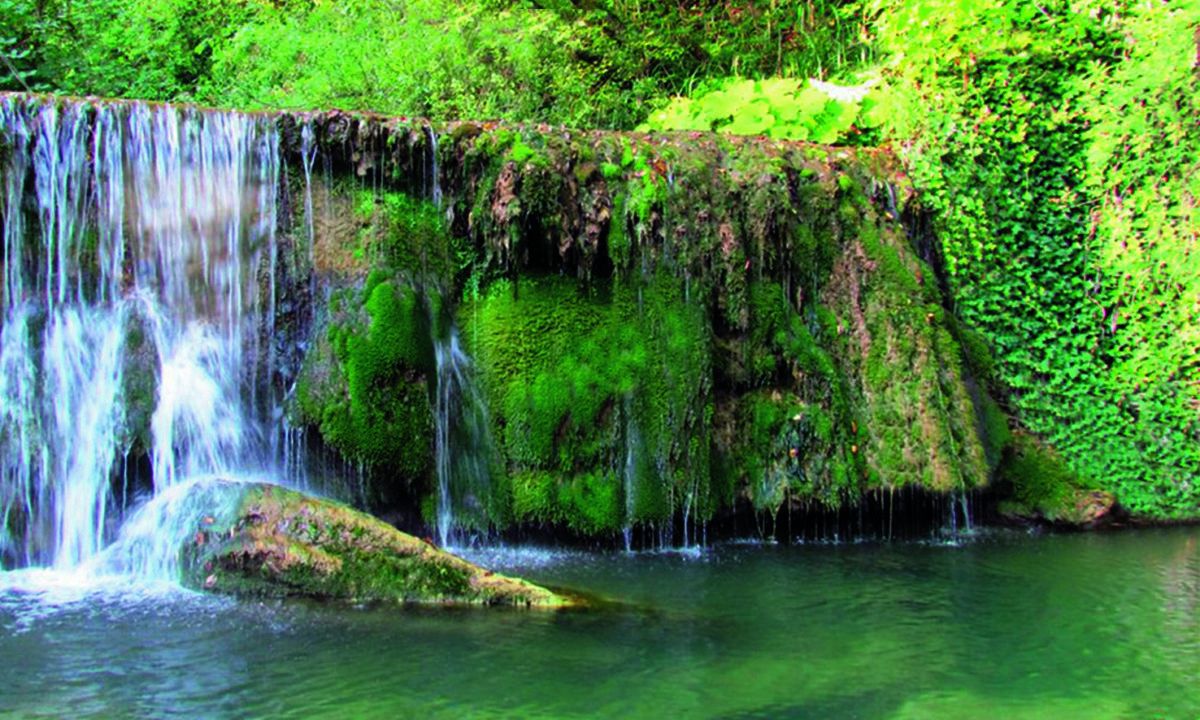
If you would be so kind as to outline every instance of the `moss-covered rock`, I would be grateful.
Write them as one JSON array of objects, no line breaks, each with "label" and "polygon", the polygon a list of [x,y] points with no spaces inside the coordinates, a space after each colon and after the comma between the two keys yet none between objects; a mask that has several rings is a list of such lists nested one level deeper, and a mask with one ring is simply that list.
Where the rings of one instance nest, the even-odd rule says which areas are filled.
[{"label": "moss-covered rock", "polygon": [[478,361],[480,379],[488,396],[496,440],[511,478],[513,519],[520,523],[559,523],[584,534],[612,533],[632,522],[662,521],[686,506],[697,517],[708,518],[719,504],[709,484],[712,385],[710,334],[703,304],[689,301],[672,279],[657,277],[633,287],[587,288],[570,279],[544,277],[494,283],[478,298],[465,303],[459,315],[464,338]]},{"label": "moss-covered rock", "polygon": [[432,422],[429,381],[434,366],[429,314],[417,289],[373,274],[362,288],[348,288],[334,292],[301,368],[296,385],[294,409],[299,422],[317,427],[325,442],[351,460],[408,484],[424,485],[432,469]]},{"label": "moss-covered rock", "polygon": [[323,206],[313,214],[323,221],[313,224],[314,271],[329,300],[316,310],[316,330],[297,376],[291,410],[294,423],[317,428],[325,443],[374,476],[368,499],[383,505],[429,488],[433,471],[432,412],[430,400],[435,369],[434,336],[444,331],[441,295],[456,273],[456,247],[436,206],[403,193],[362,190],[344,182],[335,182],[324,192],[315,193]]},{"label": "moss-covered rock", "polygon": [[[334,447],[369,465],[402,465],[402,458],[422,456],[404,433],[374,433],[382,400],[428,411],[402,384],[354,369],[396,316],[370,295],[373,279],[386,274],[400,306],[433,275],[454,317],[475,360],[489,407],[498,465],[491,506],[508,509],[489,524],[554,524],[587,535],[612,533],[636,523],[662,524],[684,514],[702,521],[743,498],[762,511],[776,511],[785,500],[833,507],[856,502],[870,489],[912,485],[947,494],[984,485],[1000,451],[986,452],[980,434],[989,417],[986,392],[969,389],[956,329],[945,317],[934,272],[918,257],[900,221],[908,192],[887,153],[692,134],[587,133],[491,123],[450,125],[439,134],[426,125],[370,116],[322,113],[307,118],[317,142],[345,176],[369,178],[374,189],[348,192],[368,261],[366,289],[352,299],[360,321],[340,324],[349,340],[329,351],[341,390],[326,394],[305,415]],[[416,368],[418,358],[396,357],[377,367]],[[439,198],[439,213],[408,198]],[[407,348],[417,339],[405,337],[379,347]],[[363,453],[362,431],[381,452]],[[430,232],[445,217],[444,233]],[[424,333],[446,332],[427,324]]]},{"label": "moss-covered rock", "polygon": [[213,508],[212,513],[199,519],[195,532],[182,550],[185,584],[195,588],[238,595],[424,603],[504,605],[553,608],[572,606],[576,601],[525,581],[492,573],[345,505],[266,483],[240,484],[228,483],[230,492],[237,493],[237,501]]},{"label": "moss-covered rock", "polygon": [[1115,507],[1115,495],[1087,485],[1063,460],[1056,452],[1026,433],[1015,433],[998,471],[998,488],[1007,493],[1007,499],[1000,504],[1001,515],[1014,522],[1040,522],[1081,528],[1092,527],[1110,520]]},{"label": "moss-covered rock", "polygon": [[[415,356],[368,364],[366,355],[400,318],[368,294],[392,289],[401,308],[434,288],[445,307],[415,331],[442,338],[451,317],[459,324],[489,405],[496,464],[489,506],[505,510],[481,525],[554,524],[587,535],[610,534],[636,523],[662,525],[684,515],[701,521],[742,500],[767,513],[789,501],[831,508],[857,503],[868,491],[911,486],[948,494],[984,486],[1007,444],[1004,418],[991,399],[986,353],[947,315],[935,270],[923,260],[904,222],[912,193],[890,153],[696,133],[652,134],[574,131],[544,126],[460,123],[437,128],[421,122],[332,112],[279,118],[286,152],[295,152],[298,122],[306,123],[332,171],[331,192],[354,219],[352,244],[365,263],[347,276],[357,294],[329,315],[342,344],[315,350],[335,383],[302,382],[299,389],[325,388],[303,418],[345,455],[370,467],[418,467],[404,458],[429,458],[408,433],[370,431],[393,426],[401,405],[428,412],[414,389],[431,378]],[[407,348],[418,339],[403,334],[379,348]],[[338,254],[317,228],[318,256]],[[367,374],[352,367],[392,370]]]}]

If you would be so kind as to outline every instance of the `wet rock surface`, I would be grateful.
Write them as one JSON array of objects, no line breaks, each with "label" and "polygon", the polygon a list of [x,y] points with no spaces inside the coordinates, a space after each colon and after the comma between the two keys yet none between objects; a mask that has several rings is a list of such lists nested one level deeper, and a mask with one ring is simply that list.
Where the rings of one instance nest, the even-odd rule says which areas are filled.
[{"label": "wet rock surface", "polygon": [[559,608],[576,604],[574,600],[522,580],[493,573],[433,546],[430,542],[405,534],[376,518],[336,502],[265,483],[231,484],[239,496],[232,512],[218,512],[198,518],[197,530],[182,548],[185,584],[197,589],[237,595],[464,605],[500,605],[522,607]]}]

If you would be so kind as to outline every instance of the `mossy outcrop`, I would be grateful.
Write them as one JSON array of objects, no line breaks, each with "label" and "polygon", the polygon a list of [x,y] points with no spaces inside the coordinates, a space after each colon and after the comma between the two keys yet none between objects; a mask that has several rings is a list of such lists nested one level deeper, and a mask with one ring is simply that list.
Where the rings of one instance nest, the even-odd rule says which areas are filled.
[{"label": "mossy outcrop", "polygon": [[962,351],[972,337],[948,316],[937,273],[936,244],[922,236],[909,185],[889,152],[697,133],[659,134],[580,132],[555,127],[457,123],[434,127],[422,121],[333,112],[265,115],[279,144],[278,259],[270,282],[260,281],[279,311],[260,340],[278,350],[264,371],[287,399],[290,423],[307,427],[367,479],[359,499],[385,509],[422,503],[431,522],[439,459],[434,438],[440,349],[458,340],[475,361],[470,379],[486,402],[491,439],[476,464],[492,476],[480,492],[457,493],[485,511],[469,516],[480,530],[532,524],[562,525],[584,535],[611,534],[632,526],[692,526],[740,504],[768,514],[796,506],[844,507],[874,491],[917,488],[946,495],[981,488],[1003,454],[1007,427],[977,376],[984,365]]},{"label": "mossy outcrop", "polygon": [[1085,483],[1078,474],[1074,473],[1057,453],[1024,432],[1015,435],[998,470],[997,479],[1006,491],[1009,499],[1002,503],[999,508],[1001,515],[1010,521],[1042,523],[1065,527],[1084,528],[1096,527],[1113,519],[1116,502],[1115,495]]},{"label": "mossy outcrop", "polygon": [[[548,523],[593,536],[638,524],[669,525],[683,517],[699,522],[746,500],[762,512],[814,503],[830,508],[857,503],[867,491],[912,486],[946,494],[984,486],[1006,440],[988,437],[996,407],[973,382],[960,346],[965,334],[947,316],[934,267],[919,252],[906,182],[889,153],[696,133],[660,135],[571,131],[555,127],[460,123],[437,128],[415,121],[331,112],[279,118],[285,145],[293,151],[304,132],[325,153],[333,173],[325,191],[358,217],[357,261],[314,268],[337,287],[328,308],[317,308],[327,327],[300,381],[301,419],[318,427],[331,445],[428,495],[434,487],[430,466],[403,460],[428,456],[428,448],[412,448],[413,432],[369,432],[389,422],[354,423],[354,417],[374,417],[382,400],[427,412],[420,384],[433,394],[433,378],[418,353],[386,363],[392,377],[375,373],[356,393],[351,375],[361,378],[362,352],[384,335],[409,338],[388,347],[410,347],[422,333],[443,338],[454,323],[475,360],[494,431],[491,527]],[[387,291],[405,313],[383,313],[375,293]],[[316,231],[315,248],[337,247]],[[441,241],[430,241],[429,223],[438,224]]]},{"label": "mossy outcrop", "polygon": [[525,581],[492,573],[345,505],[266,483],[228,484],[238,499],[202,519],[183,550],[184,583],[198,589],[239,595],[420,603],[501,605],[554,608],[570,606],[576,601]]}]

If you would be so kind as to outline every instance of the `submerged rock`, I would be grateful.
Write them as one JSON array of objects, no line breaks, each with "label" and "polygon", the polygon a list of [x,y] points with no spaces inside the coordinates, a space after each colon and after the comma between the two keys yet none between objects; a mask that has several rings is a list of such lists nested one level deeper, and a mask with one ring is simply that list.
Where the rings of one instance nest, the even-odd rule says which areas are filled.
[{"label": "submerged rock", "polygon": [[239,494],[238,501],[199,519],[199,525],[182,550],[184,584],[208,591],[244,595],[416,603],[499,605],[558,608],[574,605],[575,601],[523,580],[492,573],[346,505],[266,483],[228,483]]}]

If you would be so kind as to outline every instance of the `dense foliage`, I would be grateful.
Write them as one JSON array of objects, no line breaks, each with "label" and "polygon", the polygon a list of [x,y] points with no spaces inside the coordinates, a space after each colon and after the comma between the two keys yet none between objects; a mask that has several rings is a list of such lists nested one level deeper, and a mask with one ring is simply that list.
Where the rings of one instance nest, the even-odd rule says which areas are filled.
[{"label": "dense foliage", "polygon": [[764,80],[727,79],[714,88],[695,97],[675,97],[663,108],[653,113],[640,130],[693,130],[726,132],[745,135],[764,135],[772,138],[806,140],[823,143],[847,142],[864,143],[866,131],[871,139],[879,139],[873,131],[890,118],[894,101],[893,94],[884,89],[871,91],[871,83],[849,88],[811,79],[806,81],[783,78],[769,78]]},{"label": "dense foliage", "polygon": [[855,3],[718,2],[672,3],[493,0],[366,0],[344,3],[321,0],[71,0],[0,0],[0,49],[18,72],[0,69],[0,88],[57,90],[71,93],[188,100],[250,108],[305,108],[336,107],[440,118],[499,118],[609,127],[631,127],[644,118],[648,105],[712,78],[738,73],[819,76],[863,57],[861,10]]},{"label": "dense foliage", "polygon": [[1196,105],[1196,3],[1123,8],[1111,3],[905,2],[879,22],[882,43],[900,61],[891,75],[908,93],[914,112],[896,120],[916,184],[935,217],[954,308],[966,323],[982,331],[996,360],[993,386],[1024,425],[1051,443],[1081,476],[1101,482],[1135,512],[1158,516],[1195,515],[1200,499],[1195,480],[1200,463],[1199,398],[1196,375],[1196,277],[1200,263],[1190,256],[1195,237]]}]

